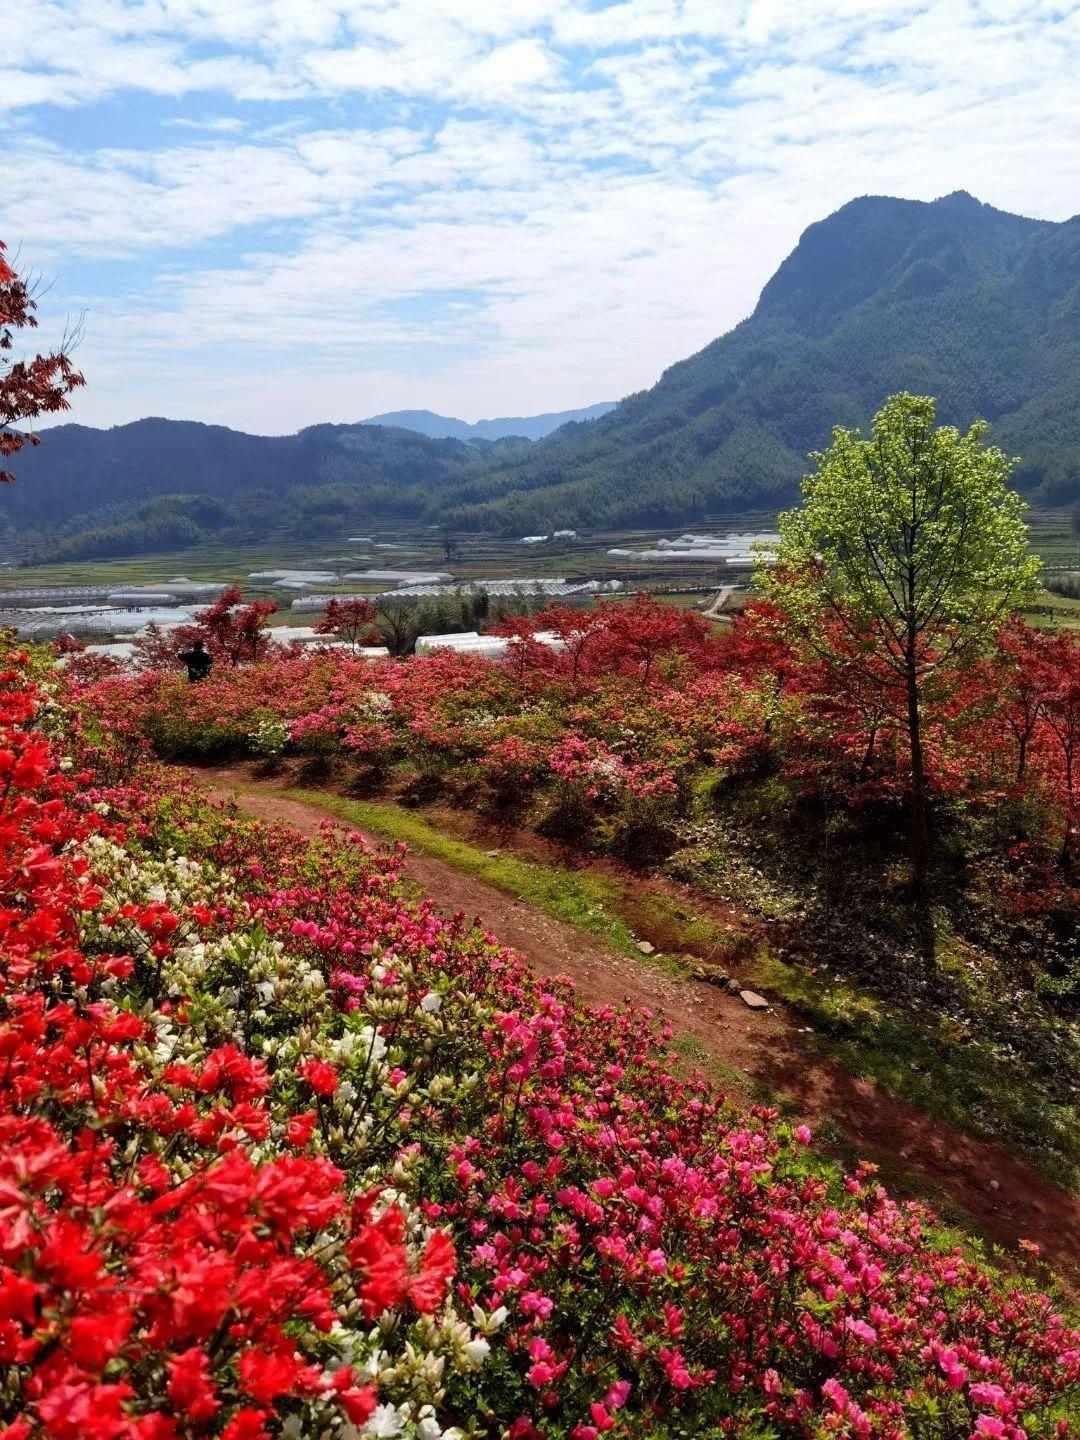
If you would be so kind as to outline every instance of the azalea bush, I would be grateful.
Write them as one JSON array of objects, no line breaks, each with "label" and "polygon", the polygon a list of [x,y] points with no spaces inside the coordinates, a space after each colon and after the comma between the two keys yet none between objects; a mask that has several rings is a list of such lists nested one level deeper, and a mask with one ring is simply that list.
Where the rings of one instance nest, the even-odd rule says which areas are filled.
[{"label": "azalea bush", "polygon": [[1080,1335],[1048,1295],[949,1243],[922,1206],[895,1203],[865,1165],[841,1177],[814,1161],[811,1134],[763,1108],[738,1113],[702,1079],[674,1073],[648,1014],[580,1005],[568,983],[540,980],[492,936],[400,895],[400,853],[374,854],[358,836],[329,828],[313,843],[209,805],[124,742],[122,775],[112,739],[40,688],[16,651],[0,679],[2,963],[0,974],[0,1393],[5,1437],[397,1436],[547,1440],[724,1435],[1068,1437],[1080,1376]]},{"label": "azalea bush", "polygon": [[490,744],[478,764],[489,786],[496,804],[501,807],[517,804],[542,781],[549,767],[549,758],[546,748],[542,743],[518,734],[509,734]]}]

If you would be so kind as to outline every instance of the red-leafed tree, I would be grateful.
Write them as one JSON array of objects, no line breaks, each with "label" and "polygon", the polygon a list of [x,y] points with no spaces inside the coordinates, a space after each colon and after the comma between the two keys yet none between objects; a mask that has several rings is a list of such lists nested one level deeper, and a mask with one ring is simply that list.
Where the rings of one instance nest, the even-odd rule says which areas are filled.
[{"label": "red-leafed tree", "polygon": [[168,670],[175,664],[178,652],[196,638],[206,639],[206,634],[195,625],[186,625],[165,630],[153,622],[132,639],[133,653],[139,668],[151,670]]},{"label": "red-leafed tree", "polygon": [[1080,692],[1080,648],[1066,631],[1056,635],[1047,649],[1050,683],[1044,709],[1046,724],[1056,743],[1060,758],[1059,786],[1065,812],[1065,823],[1061,854],[1062,863],[1067,866],[1071,863],[1080,813]]},{"label": "red-leafed tree", "polygon": [[523,684],[531,674],[549,672],[555,663],[554,653],[549,647],[534,639],[534,633],[540,628],[536,620],[524,615],[510,617],[493,627],[492,634],[508,639],[509,643],[503,662],[513,673],[518,682]]},{"label": "red-leafed tree", "polygon": [[730,630],[718,641],[718,658],[722,669],[769,687],[772,696],[764,708],[763,732],[768,736],[785,690],[799,677],[801,668],[787,632],[787,618],[779,608],[765,600],[756,599],[749,602]]},{"label": "red-leafed tree", "polygon": [[[6,262],[4,242],[0,241],[0,460],[17,453],[26,444],[39,445],[39,436],[16,427],[44,415],[69,409],[68,394],[85,383],[83,376],[75,369],[70,356],[72,342],[69,336],[57,351],[14,362],[8,357],[14,346],[14,332],[37,328],[36,305],[29,284]],[[11,482],[15,476],[9,471],[0,467],[0,482]]]},{"label": "red-leafed tree", "polygon": [[244,605],[242,590],[232,585],[210,607],[195,613],[196,631],[204,640],[213,655],[227,659],[233,667],[262,658],[269,643],[266,628],[267,618],[279,609],[273,601],[254,601]]},{"label": "red-leafed tree", "polygon": [[705,648],[712,634],[709,624],[699,615],[661,602],[646,594],[639,594],[627,603],[610,603],[603,608],[604,621],[600,649],[607,664],[613,668],[624,668],[636,671],[644,682],[648,682],[657,659],[674,653],[696,656]]},{"label": "red-leafed tree", "polygon": [[576,685],[582,671],[587,651],[591,654],[595,647],[596,640],[606,623],[606,610],[598,608],[581,610],[564,606],[554,605],[536,614],[533,623],[536,630],[553,632],[562,642],[563,648],[561,652],[565,657],[570,670],[571,681]]},{"label": "red-leafed tree", "polygon": [[997,713],[1004,731],[1016,747],[1016,781],[1024,781],[1030,753],[1054,685],[1053,640],[1016,616],[999,636],[995,667],[998,699]]},{"label": "red-leafed tree", "polygon": [[382,640],[377,625],[377,614],[374,604],[369,600],[361,597],[342,600],[331,598],[324,615],[315,626],[317,633],[332,636],[347,641],[354,649],[368,643],[378,643]]}]

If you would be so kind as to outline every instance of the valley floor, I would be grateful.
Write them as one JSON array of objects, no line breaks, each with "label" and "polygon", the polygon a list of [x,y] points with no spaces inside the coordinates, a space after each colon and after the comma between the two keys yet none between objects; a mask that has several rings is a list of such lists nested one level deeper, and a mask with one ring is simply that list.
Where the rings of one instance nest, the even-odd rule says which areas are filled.
[{"label": "valley floor", "polygon": [[[688,1061],[714,1073],[723,1088],[736,1096],[767,1100],[811,1123],[846,1156],[854,1153],[878,1163],[893,1189],[928,1196],[938,1208],[995,1242],[1029,1239],[1073,1286],[1080,1284],[1080,1201],[998,1145],[968,1135],[822,1056],[805,1018],[774,1002],[768,1011],[753,1011],[724,987],[695,978],[686,964],[636,953],[632,945],[603,943],[593,922],[571,923],[512,890],[524,862],[535,875],[545,868],[524,852],[501,889],[483,874],[506,868],[484,863],[486,852],[448,840],[441,850],[472,859],[467,865],[411,848],[403,873],[444,911],[475,916],[503,942],[519,950],[539,973],[572,978],[586,1002],[644,1006],[670,1024],[673,1046]],[[305,835],[314,835],[329,817],[363,830],[376,805],[355,805],[329,793],[298,798],[285,780],[260,778],[247,766],[192,770],[199,786],[215,799],[234,799],[248,814],[268,822],[283,821]],[[635,877],[633,939],[650,940],[650,901],[672,899],[672,882]],[[722,926],[731,909],[687,889],[685,898],[699,916],[709,915]],[[724,968],[749,985],[761,984],[754,975],[726,962]],[[654,932],[658,950],[667,942],[659,928]]]}]

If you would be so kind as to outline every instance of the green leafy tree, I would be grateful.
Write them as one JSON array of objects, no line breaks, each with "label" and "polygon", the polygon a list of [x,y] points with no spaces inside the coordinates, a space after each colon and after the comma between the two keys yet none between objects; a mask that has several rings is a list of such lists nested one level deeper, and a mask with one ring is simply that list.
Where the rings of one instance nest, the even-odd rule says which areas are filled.
[{"label": "green leafy tree", "polygon": [[1034,587],[1040,563],[1029,548],[1024,504],[1008,483],[1015,462],[984,442],[987,426],[978,421],[965,434],[950,426],[935,427],[935,402],[930,398],[902,393],[889,398],[874,419],[868,440],[856,430],[836,428],[828,451],[810,456],[816,469],[803,480],[803,507],[779,516],[780,540],[775,566],[760,577],[769,596],[779,603],[802,640],[832,661],[889,690],[910,747],[913,870],[916,894],[923,895],[930,854],[924,738],[928,706],[939,705],[965,662],[981,650]]}]

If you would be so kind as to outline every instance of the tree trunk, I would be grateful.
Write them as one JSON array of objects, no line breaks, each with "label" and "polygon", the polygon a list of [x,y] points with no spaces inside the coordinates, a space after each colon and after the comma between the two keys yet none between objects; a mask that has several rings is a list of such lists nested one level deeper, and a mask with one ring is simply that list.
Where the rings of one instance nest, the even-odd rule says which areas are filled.
[{"label": "tree trunk", "polygon": [[871,726],[867,746],[860,767],[858,777],[858,783],[863,783],[867,777],[874,755],[878,725],[876,718]]},{"label": "tree trunk", "polygon": [[928,819],[925,768],[921,734],[921,720],[915,650],[913,645],[908,654],[906,675],[909,741],[911,760],[911,816],[912,822],[911,845],[913,872],[913,889],[917,913],[916,918],[921,949],[925,958],[932,959],[934,951],[934,927],[927,896],[927,879],[930,856],[930,843]]}]

